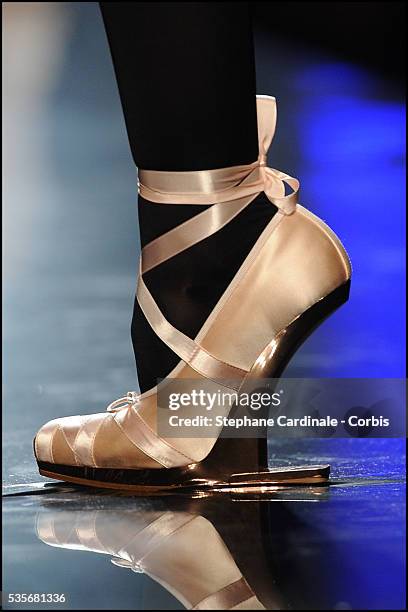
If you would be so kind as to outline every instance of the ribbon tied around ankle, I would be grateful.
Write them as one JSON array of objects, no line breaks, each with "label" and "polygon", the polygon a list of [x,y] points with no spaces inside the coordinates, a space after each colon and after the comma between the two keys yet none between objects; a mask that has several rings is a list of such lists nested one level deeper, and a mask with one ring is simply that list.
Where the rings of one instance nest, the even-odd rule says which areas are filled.
[{"label": "ribbon tied around ankle", "polygon": [[[282,214],[289,215],[295,211],[298,199],[299,181],[287,174],[267,166],[267,154],[274,135],[276,123],[276,101],[273,97],[259,96],[257,100],[258,133],[259,155],[257,161],[250,164],[217,169],[187,172],[170,172],[146,170],[139,169],[139,194],[149,202],[164,204],[207,205],[231,202],[245,199],[245,206],[249,204],[256,196],[263,192]],[[291,188],[293,192],[286,195],[285,184]]]},{"label": "ribbon tied around ankle", "polygon": [[[204,377],[231,381],[230,387],[238,389],[241,381],[247,375],[247,371],[219,359],[204,349],[200,344],[177,329],[166,319],[145,283],[144,274],[164,262],[212,235],[226,225],[252,202],[262,191],[281,213],[275,221],[275,225],[296,210],[299,187],[297,179],[267,166],[267,153],[274,135],[276,123],[276,101],[273,97],[259,96],[257,100],[258,139],[259,152],[258,159],[250,164],[217,169],[187,172],[166,172],[139,169],[139,194],[148,201],[159,204],[204,205],[204,210],[150,242],[142,248],[137,294],[138,303],[154,332],[179,358]],[[285,184],[293,190],[286,196]],[[115,411],[118,404],[114,402],[109,409]]]}]

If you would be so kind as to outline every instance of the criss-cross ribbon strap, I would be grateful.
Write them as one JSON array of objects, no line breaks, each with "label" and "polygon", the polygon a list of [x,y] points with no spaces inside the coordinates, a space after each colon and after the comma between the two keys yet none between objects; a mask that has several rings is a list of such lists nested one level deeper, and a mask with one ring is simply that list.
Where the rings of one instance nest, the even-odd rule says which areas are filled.
[{"label": "criss-cross ribbon strap", "polygon": [[233,582],[216,592],[206,597],[194,606],[191,610],[230,610],[252,599],[255,595],[251,588],[246,581],[244,577],[241,578]]},{"label": "criss-cross ribbon strap", "polygon": [[[220,360],[210,354],[196,342],[178,330],[166,320],[144,282],[143,275],[158,265],[218,231],[236,216],[263,191],[279,213],[290,216],[296,209],[299,187],[298,180],[266,165],[267,153],[275,132],[276,120],[276,101],[273,97],[257,96],[257,105],[259,153],[258,160],[247,165],[211,170],[188,172],[168,172],[139,170],[139,194],[148,201],[160,204],[201,205],[209,207],[202,212],[151,242],[142,249],[137,295],[138,302],[150,325],[163,342],[196,371],[207,378],[241,380],[248,372]],[[285,183],[293,190],[285,196]]]},{"label": "criss-cross ribbon strap", "polygon": [[[266,156],[274,134],[276,121],[276,106],[274,98],[258,97],[257,102],[259,149],[259,159],[251,164],[236,167],[194,172],[171,172],[139,171],[139,194],[154,204],[194,204],[203,205],[203,211],[145,246],[142,250],[137,295],[138,301],[145,316],[158,337],[186,363],[203,377],[221,382],[226,386],[238,391],[247,371],[224,361],[211,354],[199,342],[188,337],[166,320],[144,282],[143,275],[165,261],[213,234],[222,228],[263,192],[279,210],[268,226],[271,232],[284,217],[293,213],[296,209],[299,184],[297,180],[266,165]],[[195,462],[156,433],[143,419],[139,409],[144,396],[131,392],[108,406],[109,415],[103,419],[100,414],[83,417],[71,417],[66,425],[52,421],[42,428],[36,438],[36,452],[45,462],[54,462],[53,447],[55,436],[60,433],[64,436],[64,450],[68,445],[76,465],[97,467],[94,452],[94,445],[98,432],[109,419],[115,422],[124,436],[147,456],[166,468],[190,465]],[[213,600],[201,602],[196,609],[212,609]],[[236,275],[227,291],[231,294],[241,278]],[[240,273],[252,263],[251,253],[240,268]],[[292,193],[285,195],[285,183],[292,188]],[[229,588],[222,594],[230,596],[235,589]],[[256,244],[262,243],[262,235]]]}]

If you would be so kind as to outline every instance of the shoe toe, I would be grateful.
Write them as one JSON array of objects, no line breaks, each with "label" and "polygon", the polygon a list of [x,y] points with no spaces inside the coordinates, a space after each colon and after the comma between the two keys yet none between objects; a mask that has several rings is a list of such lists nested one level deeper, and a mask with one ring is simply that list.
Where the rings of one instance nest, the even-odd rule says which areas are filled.
[{"label": "shoe toe", "polygon": [[[48,465],[118,469],[151,469],[162,468],[163,465],[144,452],[138,445],[140,434],[135,432],[132,428],[138,429],[139,421],[134,424],[130,415],[129,420],[121,424],[116,421],[114,413],[105,412],[96,414],[60,418],[48,422],[39,430],[35,438],[34,445],[36,459],[41,464],[49,464],[42,469],[54,471]],[[134,435],[138,440],[133,440]]]},{"label": "shoe toe", "polygon": [[34,441],[34,448],[37,461],[62,465],[78,465],[78,461],[73,449],[74,441],[82,423],[82,417],[77,416],[55,419],[48,422],[38,431]]}]

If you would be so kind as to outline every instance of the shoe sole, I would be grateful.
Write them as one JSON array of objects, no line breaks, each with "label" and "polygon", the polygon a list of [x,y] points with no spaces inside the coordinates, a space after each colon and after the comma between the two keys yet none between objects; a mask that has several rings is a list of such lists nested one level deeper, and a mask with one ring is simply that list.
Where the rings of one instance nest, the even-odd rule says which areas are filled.
[{"label": "shoe sole", "polygon": [[[238,474],[233,474],[227,479],[212,480],[186,478],[187,470],[175,469],[166,470],[166,482],[164,482],[162,470],[132,470],[110,469],[55,465],[38,462],[39,472],[42,476],[75,484],[96,487],[130,491],[136,494],[149,495],[191,491],[244,492],[261,492],[268,488],[304,485],[320,485],[329,483],[330,465],[304,466],[271,469],[261,472],[254,472]],[[145,474],[141,472],[155,472],[156,474]],[[152,484],[155,480],[158,484]],[[142,484],[149,481],[150,484]]]}]

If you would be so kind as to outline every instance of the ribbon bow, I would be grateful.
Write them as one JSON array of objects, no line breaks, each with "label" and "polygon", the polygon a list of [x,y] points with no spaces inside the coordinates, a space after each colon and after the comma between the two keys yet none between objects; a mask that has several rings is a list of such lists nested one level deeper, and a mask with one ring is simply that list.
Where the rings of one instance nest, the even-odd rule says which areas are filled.
[{"label": "ribbon bow", "polygon": [[[277,115],[275,98],[264,96],[257,96],[257,109],[259,153],[258,158],[255,162],[245,165],[208,170],[185,172],[175,172],[155,171],[139,169],[139,180],[138,185],[140,195],[147,200],[154,203],[215,205],[224,203],[242,201],[242,208],[249,204],[258,194],[264,191],[270,201],[275,205],[282,214],[289,215],[295,212],[300,185],[298,180],[285,173],[267,166],[267,153],[274,135]],[[292,192],[286,196],[285,183],[291,187]]]},{"label": "ribbon bow", "polygon": [[134,391],[130,391],[125,396],[118,399],[109,404],[106,410],[109,412],[117,412],[122,409],[131,407],[135,407],[139,404],[140,400],[140,395]]}]

